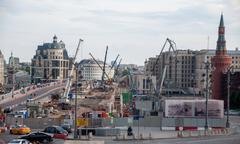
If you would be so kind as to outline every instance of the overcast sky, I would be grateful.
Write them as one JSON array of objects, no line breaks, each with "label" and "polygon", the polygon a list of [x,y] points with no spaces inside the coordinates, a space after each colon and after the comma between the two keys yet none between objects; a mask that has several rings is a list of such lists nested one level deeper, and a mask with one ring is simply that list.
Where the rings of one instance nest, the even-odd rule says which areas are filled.
[{"label": "overcast sky", "polygon": [[91,52],[96,58],[103,59],[106,45],[109,45],[108,58],[108,62],[112,61],[119,53],[124,63],[134,63],[140,65],[144,65],[144,61],[149,57],[157,55],[160,51],[165,39],[168,37],[176,42],[178,49],[205,49],[207,46],[207,37],[210,36],[210,48],[216,48],[217,32],[221,12],[224,12],[224,19],[226,30],[227,49],[234,49],[240,46],[240,0],[0,0],[0,48],[7,61],[12,50],[15,57],[19,57],[21,61],[31,61],[37,47],[45,42],[52,42],[52,37],[56,34],[59,40],[63,40],[70,56],[74,54],[79,38],[85,39],[78,57],[89,58],[88,52]]}]

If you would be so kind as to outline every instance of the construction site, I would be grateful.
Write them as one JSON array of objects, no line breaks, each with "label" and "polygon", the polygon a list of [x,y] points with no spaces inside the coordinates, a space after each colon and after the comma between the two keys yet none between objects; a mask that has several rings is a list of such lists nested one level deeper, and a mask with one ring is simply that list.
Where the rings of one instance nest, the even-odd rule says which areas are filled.
[{"label": "construction site", "polygon": [[[204,121],[206,113],[206,109],[205,98],[200,96],[183,96],[179,97],[171,96],[167,93],[168,85],[165,81],[166,74],[169,67],[169,63],[165,62],[161,73],[157,74],[158,79],[151,73],[142,73],[137,70],[129,68],[119,69],[122,59],[118,60],[120,55],[117,55],[111,66],[107,64],[108,47],[107,45],[104,57],[104,61],[97,60],[90,52],[91,60],[83,60],[79,64],[76,61],[82,40],[80,39],[74,56],[71,65],[70,74],[67,80],[59,82],[54,82],[54,85],[59,85],[57,90],[39,98],[36,95],[36,93],[31,93],[27,100],[16,106],[13,112],[10,111],[6,118],[7,125],[11,125],[16,121],[36,129],[42,128],[53,125],[68,125],[75,129],[82,129],[86,135],[86,129],[96,135],[115,135],[120,134],[123,129],[126,132],[128,126],[159,127],[159,130],[176,130],[183,126],[186,129],[195,129],[202,128],[206,125]],[[208,121],[212,128],[225,127],[225,122],[223,106],[223,101],[219,100],[209,100],[208,104]],[[170,57],[175,61],[177,61],[176,43],[168,38],[167,38],[150,72],[154,72],[164,51],[171,53]],[[97,67],[100,71],[101,76],[100,79],[87,79],[84,71],[96,70]],[[98,132],[99,128],[110,128],[114,128],[109,132]],[[142,89],[138,87],[143,80],[145,89]],[[40,120],[44,121],[44,125],[36,125]],[[120,129],[116,127],[125,127]],[[91,65],[95,66],[93,69]],[[20,111],[18,109],[25,109]]]}]

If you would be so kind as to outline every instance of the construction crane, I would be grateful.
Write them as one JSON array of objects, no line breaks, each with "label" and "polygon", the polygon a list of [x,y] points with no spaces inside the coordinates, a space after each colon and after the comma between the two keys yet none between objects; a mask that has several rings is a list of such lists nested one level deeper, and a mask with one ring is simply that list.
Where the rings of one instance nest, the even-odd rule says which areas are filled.
[{"label": "construction crane", "polygon": [[66,87],[65,85],[65,90],[63,95],[63,99],[64,97],[66,101],[68,96],[68,95],[70,91],[71,85],[72,83],[73,73],[75,66],[76,62],[76,58],[78,53],[81,42],[83,42],[82,38],[81,40],[80,38],[79,40],[75,54],[73,58],[72,64],[72,68],[70,72],[70,74],[67,80]]},{"label": "construction crane", "polygon": [[[89,54],[99,67],[103,72],[103,67],[102,69],[102,67],[94,57],[90,52]],[[106,76],[109,80],[110,78],[106,72],[104,70],[103,74],[104,72],[105,77]]]},{"label": "construction crane", "polygon": [[[174,57],[177,58],[176,45],[176,43],[172,40],[168,38],[167,38],[160,52],[160,54],[159,54],[155,63],[153,66],[152,70],[151,71],[151,75],[152,75],[160,58],[161,57],[164,50],[167,44],[168,42],[169,44],[169,49],[168,47],[169,56],[168,54],[166,59],[169,59],[170,54],[171,50],[172,50]],[[155,93],[155,94],[159,99],[162,92],[162,89],[164,81],[166,76],[166,72],[169,66],[169,64],[165,63],[164,64],[164,68],[162,74],[161,81],[158,81],[156,87],[156,89],[154,89]],[[152,85],[153,85],[151,80],[150,83]],[[150,86],[150,88],[155,88],[151,86]],[[149,77],[148,78],[149,80]]]},{"label": "construction crane", "polygon": [[117,61],[117,60],[120,55],[118,54],[113,63],[111,66],[109,73],[108,71],[108,76],[109,74],[115,65]]},{"label": "construction crane", "polygon": [[105,54],[104,59],[103,66],[100,65],[98,61],[94,58],[94,57],[90,52],[89,54],[99,67],[102,71],[102,74],[101,85],[104,85],[105,79],[105,75],[107,77],[107,81],[108,83],[112,83],[112,77],[111,79],[109,75],[115,64],[119,56],[119,53],[115,60],[110,69],[108,73],[106,73],[106,63],[108,48],[108,47],[107,45]]},{"label": "construction crane", "polygon": [[104,79],[105,75],[106,72],[105,71],[106,62],[108,49],[108,45],[106,48],[104,60],[102,71],[102,81],[101,81],[103,86],[104,83]]}]

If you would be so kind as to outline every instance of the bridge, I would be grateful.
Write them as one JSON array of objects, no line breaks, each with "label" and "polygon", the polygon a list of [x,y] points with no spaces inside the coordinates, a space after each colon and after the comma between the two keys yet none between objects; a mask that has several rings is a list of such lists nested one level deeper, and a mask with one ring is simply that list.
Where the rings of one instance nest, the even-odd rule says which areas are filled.
[{"label": "bridge", "polygon": [[17,90],[13,92],[13,96],[12,97],[12,92],[8,93],[9,94],[0,95],[0,107],[4,109],[9,107],[13,108],[21,104],[25,103],[30,96],[32,100],[39,100],[48,96],[52,93],[54,92],[58,92],[62,90],[65,87],[66,83],[58,82],[50,82],[52,83],[47,83],[39,85],[33,85]]}]

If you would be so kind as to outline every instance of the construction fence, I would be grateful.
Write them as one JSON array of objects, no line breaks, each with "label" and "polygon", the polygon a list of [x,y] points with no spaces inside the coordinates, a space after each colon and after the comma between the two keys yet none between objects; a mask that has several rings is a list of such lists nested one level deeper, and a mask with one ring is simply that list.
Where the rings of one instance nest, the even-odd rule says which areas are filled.
[{"label": "construction fence", "polygon": [[[145,127],[204,127],[205,125],[205,119],[201,118],[167,118],[156,116],[148,116],[150,117],[146,117],[135,119],[131,117],[117,118],[93,118],[95,119],[89,118],[78,118],[77,122],[77,126],[80,127],[122,127],[131,126],[138,127],[136,126]],[[17,123],[26,125],[31,128],[34,129],[42,129],[48,126],[56,125],[60,125],[64,123],[63,119],[41,118],[29,118],[25,119],[21,118],[7,117],[6,120],[6,124],[8,125],[12,125]],[[226,119],[224,118],[222,119],[209,119],[208,121],[209,127],[225,127],[226,123]],[[72,122],[68,124],[73,125],[73,121],[71,120]]]}]

